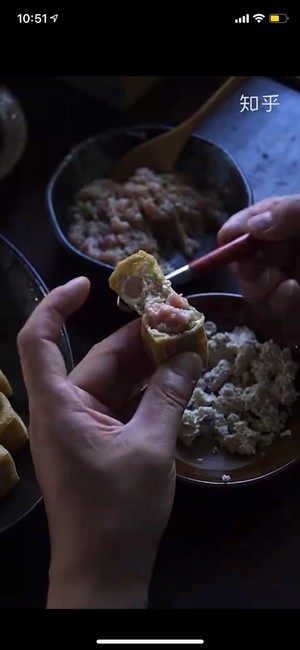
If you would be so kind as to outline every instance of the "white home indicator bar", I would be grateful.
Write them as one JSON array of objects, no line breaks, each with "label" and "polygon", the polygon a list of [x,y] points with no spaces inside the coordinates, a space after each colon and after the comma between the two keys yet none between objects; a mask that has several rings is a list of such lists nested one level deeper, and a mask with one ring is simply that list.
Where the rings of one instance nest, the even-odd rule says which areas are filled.
[{"label": "white home indicator bar", "polygon": [[115,640],[104,640],[98,639],[96,644],[109,645],[130,645],[132,644],[137,645],[141,644],[142,645],[174,645],[172,644],[181,645],[193,645],[204,644],[204,639],[194,640],[166,640],[168,639],[156,640],[151,639],[145,640],[119,640],[121,639]]}]

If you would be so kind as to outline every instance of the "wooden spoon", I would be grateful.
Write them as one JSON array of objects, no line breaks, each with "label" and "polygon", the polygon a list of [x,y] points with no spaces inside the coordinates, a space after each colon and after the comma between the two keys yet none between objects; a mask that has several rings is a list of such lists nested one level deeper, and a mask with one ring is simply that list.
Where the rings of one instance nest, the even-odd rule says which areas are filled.
[{"label": "wooden spoon", "polygon": [[111,175],[114,180],[121,183],[126,181],[134,172],[139,167],[148,167],[159,173],[164,173],[169,172],[174,169],[175,165],[185,146],[190,135],[200,123],[215,110],[219,107],[219,105],[237,89],[248,77],[230,77],[192,116],[175,128],[168,131],[139,145],[127,153],[114,167]]}]

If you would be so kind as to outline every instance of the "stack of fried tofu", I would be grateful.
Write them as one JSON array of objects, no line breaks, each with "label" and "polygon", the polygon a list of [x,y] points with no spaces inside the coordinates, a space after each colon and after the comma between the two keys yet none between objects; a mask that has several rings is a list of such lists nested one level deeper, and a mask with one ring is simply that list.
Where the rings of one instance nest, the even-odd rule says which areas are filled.
[{"label": "stack of fried tofu", "polygon": [[27,442],[28,438],[27,428],[20,417],[14,410],[10,402],[13,392],[9,380],[0,369],[0,499],[6,496],[15,486],[18,482],[19,478],[14,460],[12,456],[15,452]]}]

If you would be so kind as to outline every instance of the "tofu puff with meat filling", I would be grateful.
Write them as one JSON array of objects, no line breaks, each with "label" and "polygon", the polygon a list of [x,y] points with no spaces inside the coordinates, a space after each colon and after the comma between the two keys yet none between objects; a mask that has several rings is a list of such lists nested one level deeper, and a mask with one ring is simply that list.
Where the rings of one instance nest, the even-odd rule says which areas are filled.
[{"label": "tofu puff with meat filling", "polygon": [[198,353],[201,357],[206,367],[207,361],[207,340],[204,325],[205,317],[189,304],[187,300],[173,290],[170,282],[166,279],[155,258],[142,250],[120,262],[110,277],[109,282],[110,288],[116,292],[122,299],[142,317],[141,324],[141,336],[146,350],[155,365],[159,365],[172,356],[188,351]]},{"label": "tofu puff with meat filling", "polygon": [[10,453],[13,453],[23,446],[28,441],[28,433],[25,425],[19,415],[15,412],[6,396],[2,393],[0,393],[0,444],[4,446]]},{"label": "tofu puff with meat filling", "polygon": [[11,397],[13,393],[12,388],[9,381],[0,368],[0,392],[4,394],[7,398],[10,398]]},{"label": "tofu puff with meat filling", "polygon": [[10,453],[0,444],[0,499],[4,498],[17,484],[19,482],[19,478],[14,461]]},{"label": "tofu puff with meat filling", "polygon": [[17,471],[14,460],[11,455],[20,448],[27,442],[28,438],[27,428],[20,417],[14,410],[8,398],[12,396],[13,392],[9,381],[3,372],[0,369],[0,499],[5,497],[16,485],[19,481],[19,477]]}]

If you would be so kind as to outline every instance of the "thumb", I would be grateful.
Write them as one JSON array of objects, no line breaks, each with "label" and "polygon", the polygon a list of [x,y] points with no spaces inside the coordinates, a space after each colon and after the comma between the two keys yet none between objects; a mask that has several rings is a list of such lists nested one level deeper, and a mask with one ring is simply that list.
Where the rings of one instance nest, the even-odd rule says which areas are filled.
[{"label": "thumb", "polygon": [[277,201],[269,209],[250,217],[247,222],[247,227],[250,233],[256,238],[271,241],[282,241],[288,239],[300,237],[300,194],[295,196]]},{"label": "thumb", "polygon": [[33,312],[18,335],[17,341],[24,379],[29,395],[42,393],[46,395],[55,387],[55,380],[66,377],[66,370],[63,358],[57,343],[61,330],[67,317],[82,306],[88,295],[90,287],[89,279],[82,277],[78,277],[64,285],[56,288],[47,295]]},{"label": "thumb", "polygon": [[132,421],[137,427],[141,435],[145,436],[158,445],[164,444],[172,454],[181,424],[181,418],[195,386],[201,374],[203,366],[201,358],[193,353],[186,353],[172,358],[169,362],[159,367],[153,376]]}]

